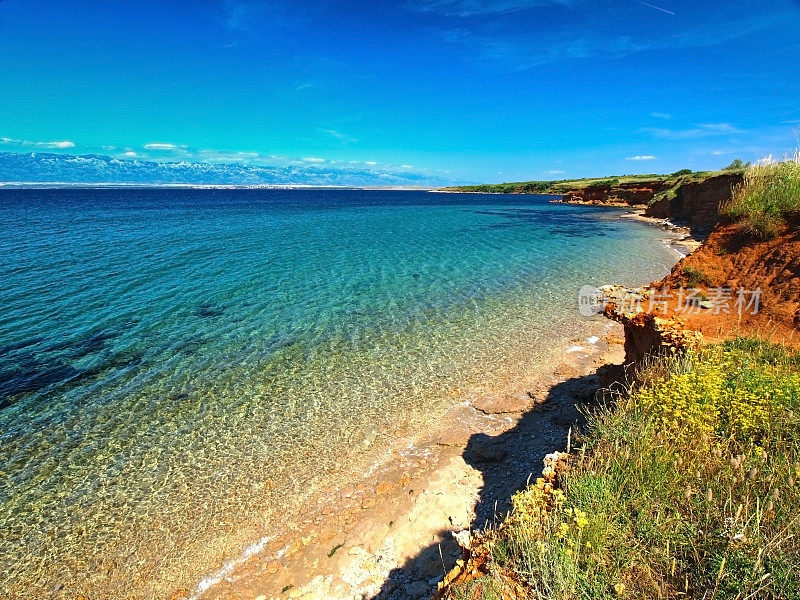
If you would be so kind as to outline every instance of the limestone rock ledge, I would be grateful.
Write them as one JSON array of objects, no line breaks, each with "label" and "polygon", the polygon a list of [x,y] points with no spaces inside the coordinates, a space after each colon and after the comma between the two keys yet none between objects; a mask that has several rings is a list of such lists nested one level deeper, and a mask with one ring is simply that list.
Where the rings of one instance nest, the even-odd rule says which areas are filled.
[{"label": "limestone rock ledge", "polygon": [[644,309],[648,304],[651,289],[647,288],[632,289],[621,286],[606,286],[601,289],[605,298],[604,316],[620,323],[624,326],[625,364],[638,365],[648,356],[661,355],[699,347],[702,342],[702,333],[686,328],[683,320],[677,317],[660,315],[655,311],[648,311]]}]

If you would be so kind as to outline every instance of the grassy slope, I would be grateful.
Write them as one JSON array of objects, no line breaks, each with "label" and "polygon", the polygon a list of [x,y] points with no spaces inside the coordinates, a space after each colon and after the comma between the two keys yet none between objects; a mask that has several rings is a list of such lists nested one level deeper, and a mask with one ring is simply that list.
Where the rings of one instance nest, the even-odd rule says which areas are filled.
[{"label": "grassy slope", "polygon": [[759,238],[768,239],[776,236],[783,228],[787,219],[800,214],[800,151],[796,151],[793,157],[782,161],[766,161],[748,168],[744,175],[744,183],[735,189],[731,202],[722,210],[723,214],[738,222],[746,232]]},{"label": "grassy slope", "polygon": [[663,175],[655,174],[612,176],[601,178],[590,178],[567,180],[513,182],[507,183],[447,187],[442,189],[447,191],[462,192],[495,193],[541,193],[562,194],[574,189],[581,189],[589,186],[602,185],[613,185],[631,183],[668,182],[674,185],[690,181],[701,181],[709,177],[722,174],[731,171],[703,171],[679,175]]},{"label": "grassy slope", "polygon": [[490,536],[491,574],[449,590],[450,599],[502,598],[509,581],[521,582],[539,598],[563,599],[626,598],[705,598],[709,599],[800,598],[800,494],[796,484],[800,468],[800,356],[781,347],[740,338],[685,357],[673,357],[652,363],[641,372],[641,383],[590,418],[593,432],[585,439],[561,490],[551,492],[541,482],[514,496],[514,509],[506,524]]}]

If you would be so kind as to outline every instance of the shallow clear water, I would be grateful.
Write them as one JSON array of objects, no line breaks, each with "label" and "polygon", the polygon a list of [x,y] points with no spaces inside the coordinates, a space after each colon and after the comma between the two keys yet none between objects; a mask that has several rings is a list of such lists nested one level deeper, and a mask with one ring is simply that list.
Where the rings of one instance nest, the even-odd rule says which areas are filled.
[{"label": "shallow clear water", "polygon": [[165,597],[181,587],[189,590],[208,572],[288,518],[309,489],[360,465],[394,438],[419,427],[489,379],[512,377],[535,367],[541,354],[582,329],[574,299],[581,284],[639,283],[663,276],[678,256],[659,242],[662,231],[617,217],[618,211],[549,204],[541,197],[332,190],[0,190],[0,597],[40,597],[53,591],[97,597]]}]

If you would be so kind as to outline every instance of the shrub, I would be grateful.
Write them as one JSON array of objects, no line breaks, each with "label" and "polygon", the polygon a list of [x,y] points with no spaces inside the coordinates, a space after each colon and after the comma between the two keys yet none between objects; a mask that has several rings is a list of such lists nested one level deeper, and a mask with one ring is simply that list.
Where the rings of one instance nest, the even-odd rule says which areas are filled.
[{"label": "shrub", "polygon": [[611,177],[613,178],[608,178],[600,180],[595,181],[590,185],[597,186],[612,187],[618,185],[620,181],[618,177]]},{"label": "shrub", "polygon": [[742,170],[750,167],[751,163],[749,162],[744,163],[740,158],[736,158],[726,167],[722,170],[730,171],[737,170]]},{"label": "shrub", "polygon": [[503,600],[502,587],[496,581],[489,577],[482,577],[456,586],[452,591],[452,596],[453,600]]},{"label": "shrub", "polygon": [[696,287],[701,285],[710,286],[714,284],[712,280],[702,269],[689,265],[683,266],[683,272],[686,278],[687,284],[691,287]]}]

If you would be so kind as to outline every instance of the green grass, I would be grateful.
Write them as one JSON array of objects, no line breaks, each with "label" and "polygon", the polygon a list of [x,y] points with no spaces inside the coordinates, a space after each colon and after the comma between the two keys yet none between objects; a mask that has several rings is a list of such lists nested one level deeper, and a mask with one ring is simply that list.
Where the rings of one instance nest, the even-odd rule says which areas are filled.
[{"label": "green grass", "polygon": [[562,194],[570,190],[581,189],[590,186],[612,186],[620,184],[660,182],[669,184],[674,187],[681,183],[688,181],[701,181],[709,177],[721,174],[724,171],[708,171],[692,172],[688,170],[683,170],[670,174],[652,174],[611,176],[600,178],[593,178],[515,182],[464,186],[456,186],[442,189],[446,191],[492,193],[539,193]]},{"label": "green grass", "polygon": [[459,586],[453,590],[453,600],[503,600],[502,589],[496,581],[489,577],[484,577],[467,582]]},{"label": "green grass", "polygon": [[743,183],[735,188],[730,202],[722,208],[722,214],[738,222],[742,231],[755,237],[763,239],[770,239],[778,235],[785,225],[788,218],[800,212],[800,152],[796,151],[794,156],[781,161],[767,160],[746,169]]},{"label": "green grass", "polygon": [[514,496],[512,512],[505,524],[489,536],[492,553],[491,573],[505,573],[525,583],[532,597],[560,600],[609,598],[800,599],[800,495],[796,481],[800,476],[800,355],[779,346],[750,339],[739,339],[682,356],[673,356],[652,361],[639,371],[638,383],[591,416],[591,432],[582,442],[560,490],[550,492],[541,481]]},{"label": "green grass", "polygon": [[703,270],[692,266],[688,265],[683,268],[683,273],[685,274],[687,283],[690,287],[707,286],[713,286],[713,281]]},{"label": "green grass", "polygon": [[671,202],[677,197],[677,193],[678,189],[683,182],[681,179],[670,188],[654,195],[653,199],[648,203],[651,205],[661,200],[665,199]]}]

